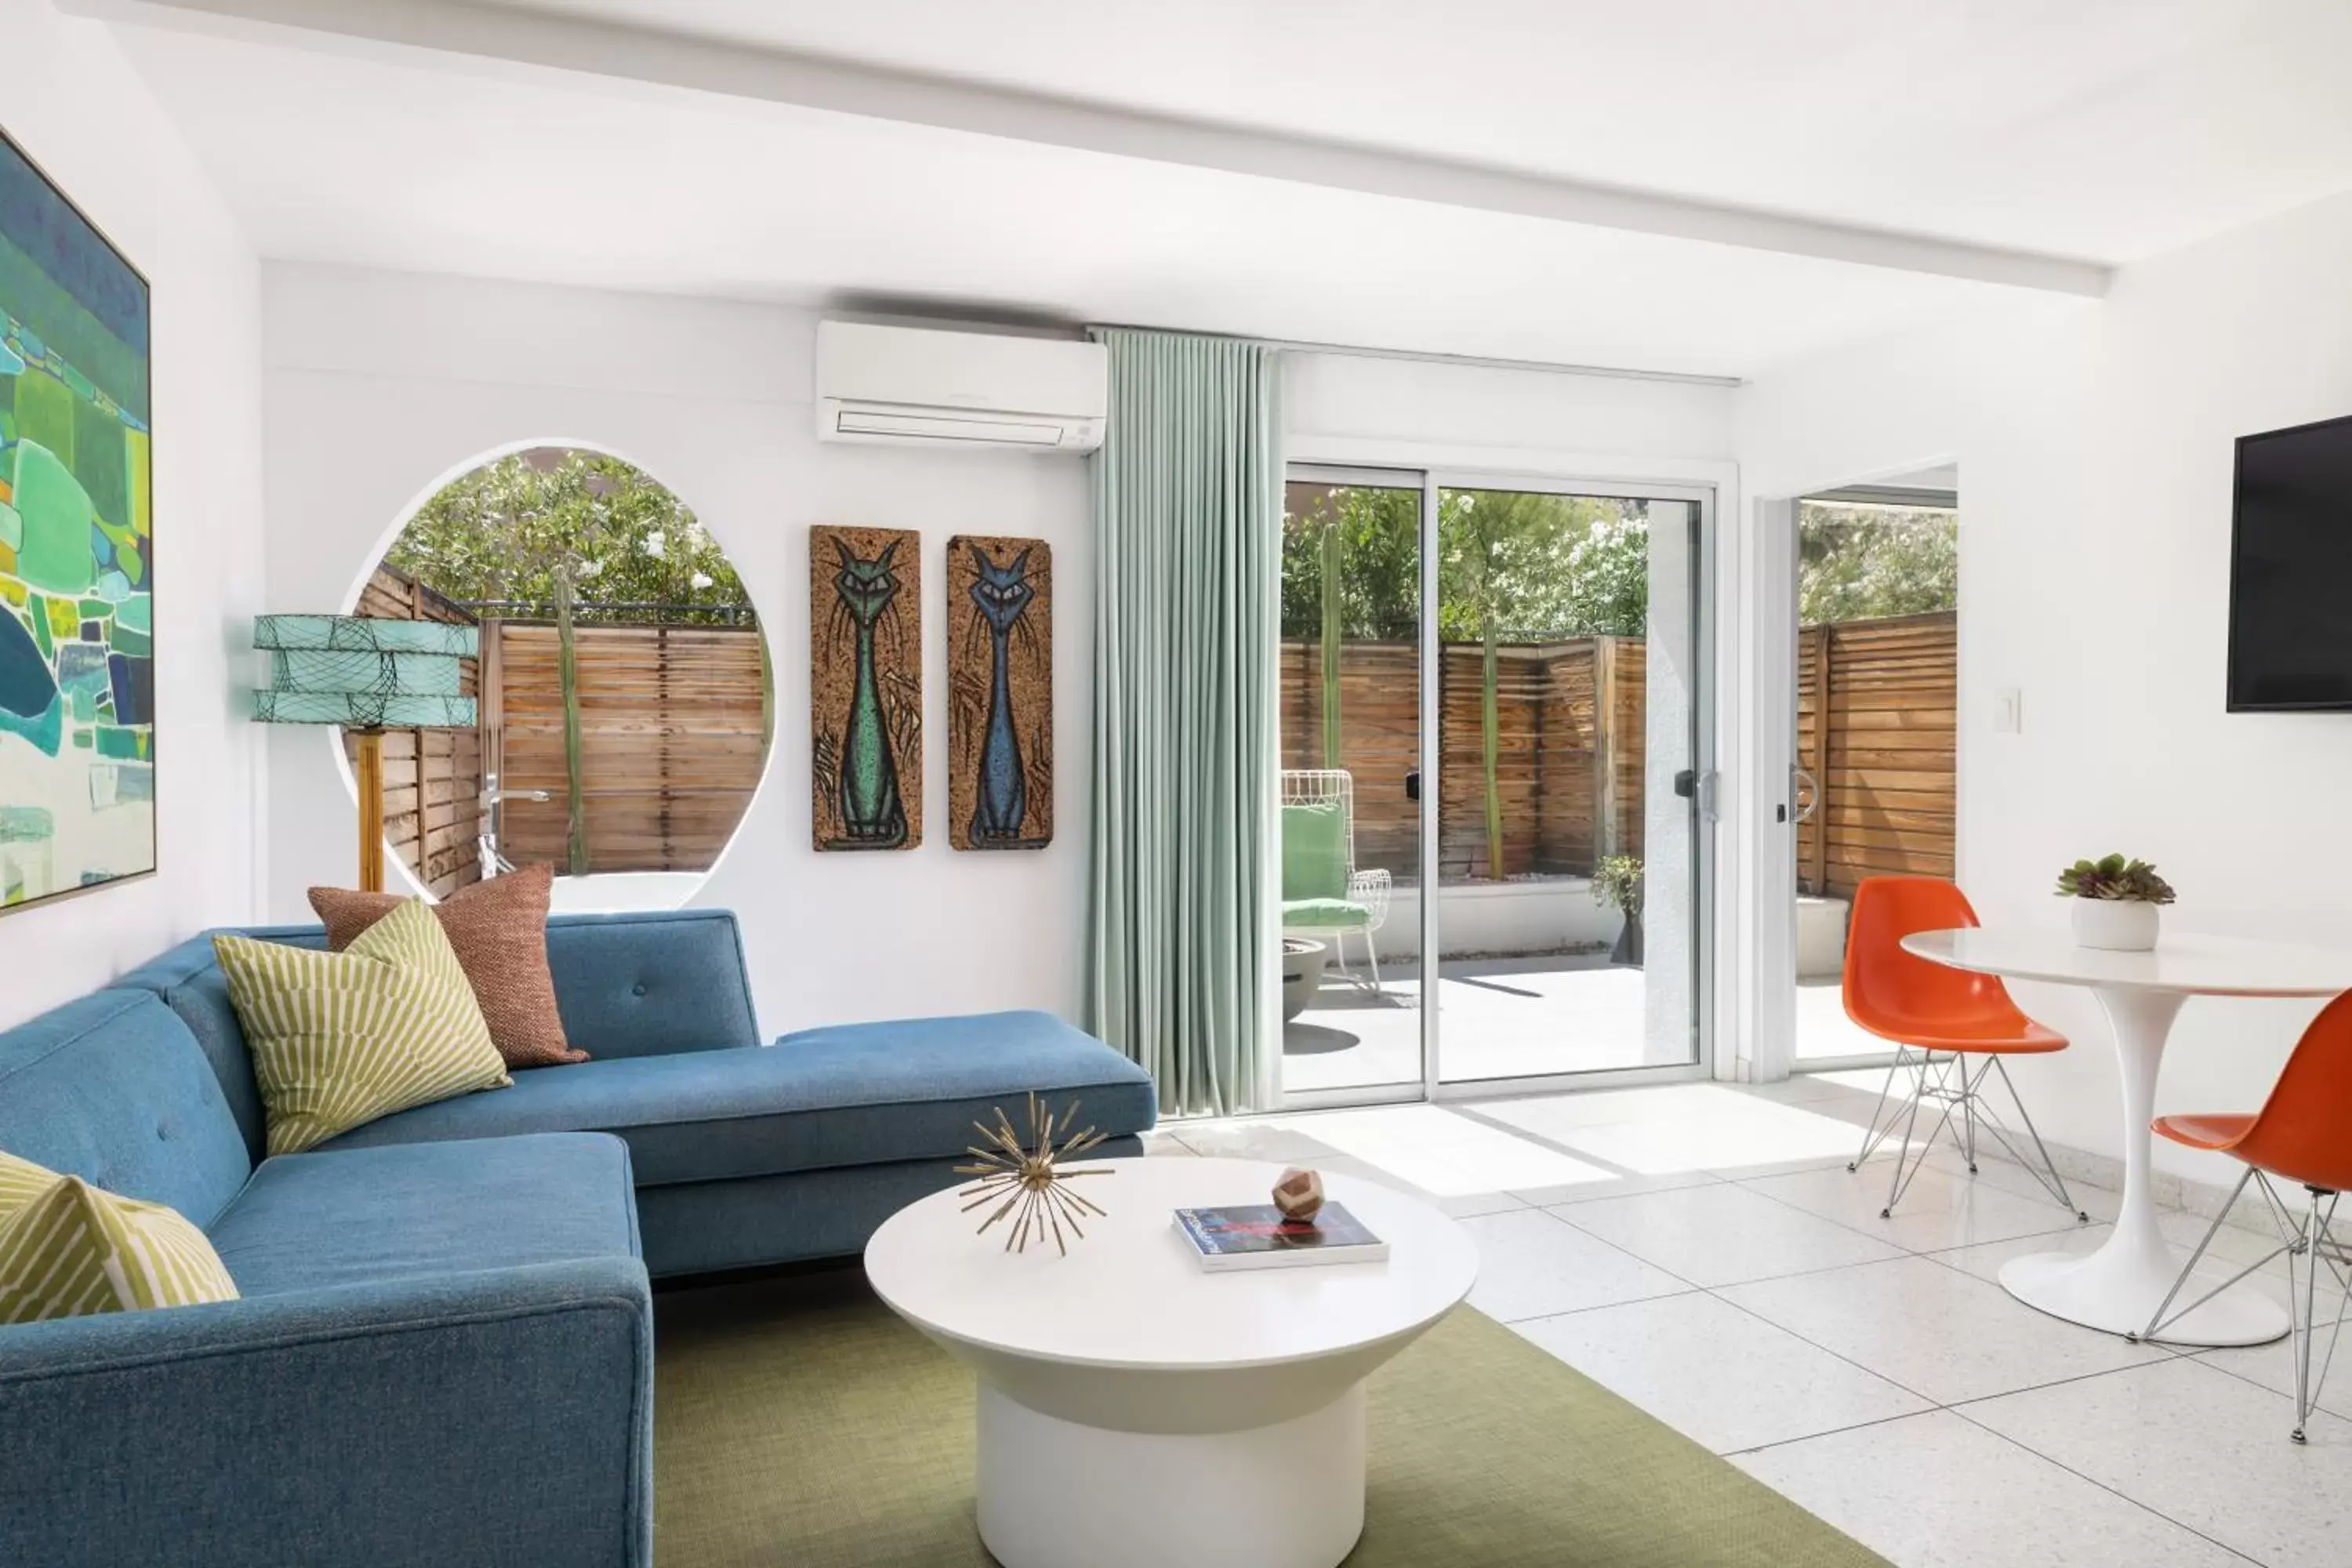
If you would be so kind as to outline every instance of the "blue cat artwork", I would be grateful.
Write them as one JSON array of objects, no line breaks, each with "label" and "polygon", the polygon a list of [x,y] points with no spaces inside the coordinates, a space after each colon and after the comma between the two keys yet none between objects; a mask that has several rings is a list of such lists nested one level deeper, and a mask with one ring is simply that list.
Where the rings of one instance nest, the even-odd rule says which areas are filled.
[{"label": "blue cat artwork", "polygon": [[957,850],[1037,849],[1050,844],[1053,831],[1052,742],[1051,548],[1041,540],[958,535],[949,544],[950,700],[949,719],[950,842]]},{"label": "blue cat artwork", "polygon": [[812,697],[814,843],[819,850],[889,850],[914,847],[921,837],[921,714],[919,539],[909,531],[819,526],[811,531],[812,613]]}]

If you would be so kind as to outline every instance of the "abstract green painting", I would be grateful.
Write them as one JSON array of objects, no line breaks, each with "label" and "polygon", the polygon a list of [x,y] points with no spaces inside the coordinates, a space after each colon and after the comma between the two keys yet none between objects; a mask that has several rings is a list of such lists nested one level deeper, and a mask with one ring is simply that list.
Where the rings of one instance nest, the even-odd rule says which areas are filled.
[{"label": "abstract green painting", "polygon": [[156,862],[149,289],[143,279],[5,133],[0,133],[0,909],[15,908],[154,870]]}]

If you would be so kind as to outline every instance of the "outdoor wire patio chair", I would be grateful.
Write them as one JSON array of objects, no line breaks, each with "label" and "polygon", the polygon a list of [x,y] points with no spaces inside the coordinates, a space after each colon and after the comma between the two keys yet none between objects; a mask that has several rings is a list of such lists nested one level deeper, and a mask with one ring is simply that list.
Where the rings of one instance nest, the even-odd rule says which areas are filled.
[{"label": "outdoor wire patio chair", "polygon": [[[1383,868],[1358,869],[1355,858],[1352,774],[1346,770],[1285,770],[1281,774],[1281,800],[1283,931],[1286,935],[1329,937],[1333,960],[1342,977],[1380,995],[1381,989],[1374,935],[1386,921],[1391,889],[1391,872]],[[1370,981],[1348,969],[1344,942],[1352,933],[1363,937]]]}]

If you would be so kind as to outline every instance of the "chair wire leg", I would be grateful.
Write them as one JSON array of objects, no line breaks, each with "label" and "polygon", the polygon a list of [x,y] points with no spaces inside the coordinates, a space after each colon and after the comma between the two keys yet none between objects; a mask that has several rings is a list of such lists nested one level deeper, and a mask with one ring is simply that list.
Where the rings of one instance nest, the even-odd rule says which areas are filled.
[{"label": "chair wire leg", "polygon": [[[1949,1088],[1953,1064],[1961,1061],[1956,1055],[1945,1065],[1935,1091],[1944,1103],[1943,1111],[1915,1155],[1910,1150],[1911,1137],[1916,1126],[1919,1103],[1927,1094],[1924,1075],[1918,1089],[1912,1100],[1902,1146],[1898,1148],[1897,1161],[1890,1196],[1879,1217],[1891,1219],[1892,1210],[1924,1163],[1937,1139],[1950,1124],[1954,1108],[1952,1092]],[[1928,1068],[1934,1067],[1934,1053],[1925,1052]],[[1966,1085],[1964,1064],[1960,1068],[1962,1086]]]},{"label": "chair wire leg", "polygon": [[1978,1093],[1986,1074],[1998,1058],[1988,1056],[1984,1068],[1979,1068],[1972,1082],[1969,1078],[1964,1064],[1961,1069],[1961,1106],[1963,1117],[1964,1146],[1963,1152],[1967,1167],[1970,1174],[1978,1174],[1976,1128],[1976,1107]]},{"label": "chair wire leg", "polygon": [[[2259,1173],[2250,1165],[2227,1200],[2220,1206],[2207,1229],[2144,1330],[2125,1337],[2134,1342],[2155,1340],[2162,1328],[2202,1305],[2215,1294],[2263,1266],[2257,1262],[2168,1319],[2167,1312],[2190,1278],[2248,1184]],[[2274,1251],[2261,1261],[2265,1264],[2278,1254]]]},{"label": "chair wire leg", "polygon": [[[2299,1320],[2292,1325],[2295,1342],[2297,1417],[2291,1438],[2299,1445],[2306,1442],[2305,1427],[2318,1394],[2319,1384],[2312,1376],[2312,1363],[2317,1327],[2316,1281],[2324,1265],[2342,1284],[2343,1280],[2328,1251],[2332,1245],[2332,1222],[2339,1194],[2316,1188],[2306,1188],[2311,1201],[2303,1236],[2303,1286],[2300,1302],[2290,1302],[2291,1314]],[[2344,1313],[2340,1306],[2336,1325],[2331,1331],[2328,1358],[2322,1365],[2320,1378],[2323,1382],[2340,1334]],[[2294,1260],[2290,1259],[2291,1289],[2294,1278]]]},{"label": "chair wire leg", "polygon": [[1896,1074],[1901,1070],[1908,1049],[1898,1044],[1894,1060],[1890,1063],[1879,1099],[1871,1117],[1861,1150],[1853,1161],[1850,1161],[1846,1168],[1851,1173],[1857,1171],[1860,1164],[1867,1160],[1893,1126],[1891,1118],[1885,1128],[1880,1127],[1881,1117],[1885,1114]]},{"label": "chair wire leg", "polygon": [[2326,1218],[2318,1225],[2315,1245],[2317,1249],[2316,1261],[2326,1261],[2338,1295],[2338,1310],[2331,1326],[2328,1350],[2310,1381],[2311,1402],[2315,1407],[2324,1387],[2335,1353],[2340,1342],[2347,1313],[2352,1313],[2352,1274],[2347,1274],[2345,1264],[2352,1261],[2352,1251],[2335,1237],[2334,1221],[2340,1193],[2329,1193]]},{"label": "chair wire leg", "polygon": [[2299,1445],[2307,1442],[2305,1429],[2310,1406],[2309,1374],[2311,1342],[2315,1318],[2315,1285],[2319,1261],[2313,1239],[2313,1227],[2320,1213],[2318,1196],[2315,1191],[2304,1226],[2303,1245],[2298,1248],[2303,1265],[2302,1290],[2295,1290],[2295,1256],[2290,1255],[2289,1264],[2291,1333],[2295,1358],[2296,1420],[2290,1437]]},{"label": "chair wire leg", "polygon": [[1380,975],[1377,953],[1372,934],[1368,931],[1357,932],[1362,937],[1365,950],[1365,962],[1370,971],[1370,976],[1349,967],[1345,955],[1347,931],[1335,931],[1330,932],[1335,963],[1343,979],[1359,991],[1383,997],[1385,994]]},{"label": "chair wire leg", "polygon": [[1926,1088],[1924,1064],[1920,1079],[1915,1086],[1909,1107],[1903,1140],[1898,1143],[1896,1163],[1887,1204],[1882,1210],[1881,1218],[1889,1218],[1895,1202],[1901,1194],[1905,1160],[1908,1152],[1912,1132],[1916,1128],[1918,1108]]},{"label": "chair wire leg", "polygon": [[2075,1213],[2079,1223],[2088,1224],[2089,1218],[2086,1211],[2077,1206],[2038,1131],[2001,1059],[1997,1056],[1991,1059],[1998,1068],[2012,1102],[2016,1107],[2028,1133],[2032,1138],[2042,1169],[2055,1185],[2055,1194],[2063,1206]]}]

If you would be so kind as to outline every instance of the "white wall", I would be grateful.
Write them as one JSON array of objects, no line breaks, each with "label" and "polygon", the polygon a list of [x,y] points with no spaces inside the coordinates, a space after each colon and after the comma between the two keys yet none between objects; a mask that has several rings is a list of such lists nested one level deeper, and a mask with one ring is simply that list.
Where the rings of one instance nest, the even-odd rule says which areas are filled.
[{"label": "white wall", "polygon": [[[810,1024],[1014,1006],[1078,1012],[1087,836],[1092,563],[1087,468],[1079,458],[819,444],[811,400],[814,316],[794,309],[274,263],[264,269],[270,463],[268,505],[272,607],[286,611],[342,609],[411,507],[485,451],[523,441],[585,441],[635,461],[692,507],[739,570],[766,626],[778,674],[776,739],[767,776],[727,855],[692,901],[740,911],[762,1026],[771,1034]],[[920,530],[925,677],[925,842],[905,853],[818,854],[810,847],[807,534],[819,521]],[[947,837],[945,542],[959,531],[1042,536],[1054,550],[1056,840],[1038,853],[953,853]],[[352,800],[324,733],[288,730],[268,738],[276,812],[268,902],[273,918],[309,920],[305,889],[352,877]]]},{"label": "white wall", "polygon": [[[2329,201],[2124,270],[2105,304],[2014,306],[1854,348],[1761,378],[1740,397],[1739,447],[1750,495],[1785,495],[1948,458],[1959,461],[1961,508],[1959,875],[1985,920],[2062,927],[2065,910],[2048,892],[2059,864],[2115,848],[2154,859],[2181,891],[2173,927],[2352,942],[2352,825],[2341,805],[2352,771],[2352,716],[2228,716],[2223,700],[2232,445],[2236,436],[2352,411],[2352,196]],[[2158,1110],[2250,1110],[2260,1103],[2312,1005],[2197,999],[2176,1026],[2158,1092]],[[2111,1156],[2120,1152],[2119,1104],[2107,1035],[2083,995],[2020,986],[2021,1002],[2074,1037],[2076,1047],[2019,1075],[2048,1136]],[[2233,1167],[2158,1142],[2160,1166],[2203,1180],[2234,1179]],[[2021,733],[1992,731],[1992,692],[2013,686],[2024,694]]]},{"label": "white wall", "polygon": [[[636,461],[693,507],[737,566],[762,614],[779,673],[777,741],[768,777],[728,856],[693,900],[740,913],[763,1026],[769,1033],[824,1022],[1031,1005],[1079,1016],[1084,976],[1093,613],[1090,490],[1085,465],[1074,459],[830,445],[814,440],[810,403],[814,314],[794,309],[273,262],[264,269],[269,607],[279,611],[342,608],[406,511],[450,474],[489,449],[536,440],[591,442]],[[817,854],[809,847],[806,530],[819,521],[922,531],[929,827],[924,846],[905,854]],[[1040,854],[960,855],[946,847],[944,547],[954,531],[1039,535],[1055,547],[1057,840]],[[1408,459],[1414,443],[1482,443],[1512,462],[1537,447],[1612,453],[1646,470],[1671,458],[1721,461],[1731,446],[1727,389],[1303,354],[1289,368],[1290,425],[1325,445],[1356,442]],[[271,919],[307,919],[306,888],[352,877],[352,800],[324,734],[285,729],[267,736],[274,805],[266,903]]]},{"label": "white wall", "polygon": [[1591,479],[1622,473],[1651,479],[1683,477],[1696,465],[1720,464],[1734,455],[1734,388],[1714,383],[1571,374],[1339,353],[1294,353],[1286,357],[1286,416],[1295,457],[1330,461],[1442,462],[1454,467],[1526,470],[1528,464]]},{"label": "white wall", "polygon": [[241,234],[135,73],[100,25],[63,18],[44,0],[0,0],[6,86],[0,123],[137,265],[152,283],[155,512],[159,563],[156,599],[159,870],[155,877],[0,917],[0,1027],[94,988],[203,926],[248,920],[256,907],[257,825],[263,809],[252,729],[242,721],[245,661],[232,652],[262,600],[259,499],[261,478],[257,267]]}]

